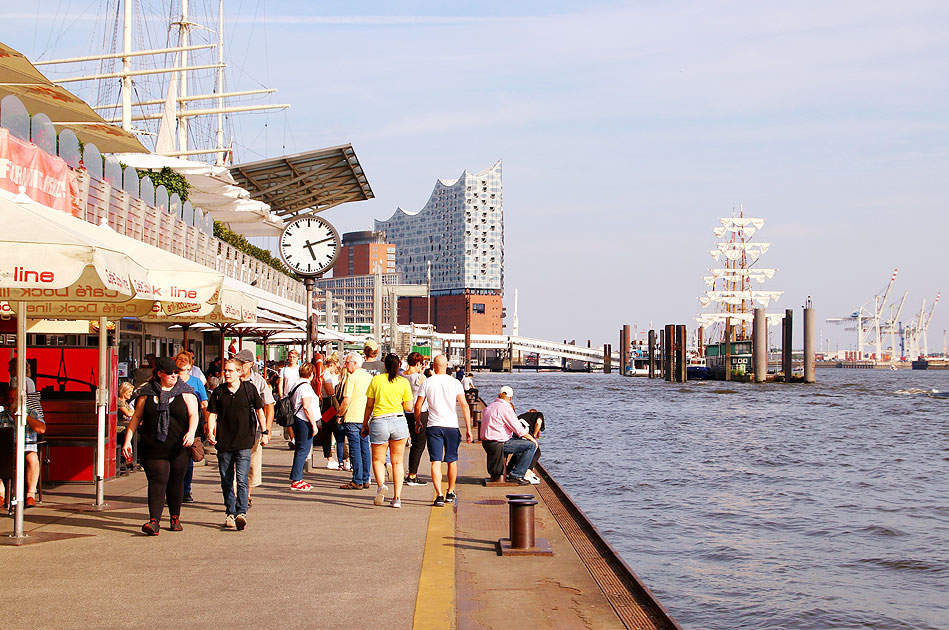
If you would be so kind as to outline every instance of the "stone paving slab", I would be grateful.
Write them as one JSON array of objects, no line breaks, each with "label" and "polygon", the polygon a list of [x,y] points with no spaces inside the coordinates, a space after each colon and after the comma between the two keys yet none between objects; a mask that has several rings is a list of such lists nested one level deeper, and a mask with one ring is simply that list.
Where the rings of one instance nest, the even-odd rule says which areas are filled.
[{"label": "stone paving slab", "polygon": [[[435,516],[432,507],[433,485],[403,488],[403,508],[373,507],[374,490],[347,491],[337,488],[351,477],[349,473],[320,469],[304,475],[315,489],[307,494],[288,491],[291,452],[273,445],[264,454],[263,485],[255,490],[246,531],[223,531],[223,509],[216,465],[196,467],[193,494],[198,502],[182,507],[183,532],[162,531],[159,537],[144,537],[139,528],[147,518],[144,472],[106,483],[107,511],[90,510],[92,485],[64,485],[49,489],[42,506],[26,511],[26,531],[83,535],[21,547],[0,547],[0,601],[4,602],[4,627],[40,629],[225,627],[330,628],[390,628],[437,627],[416,604],[426,545],[453,548],[453,562],[428,562],[423,584],[451,587],[438,619],[454,620],[443,627],[464,630],[517,627],[528,628],[618,628],[623,626],[542,500],[536,509],[536,535],[548,539],[556,554],[552,557],[500,557],[494,544],[508,533],[506,495],[512,488],[485,488],[484,452],[478,444],[461,445],[459,500],[452,514],[453,529]],[[12,519],[0,517],[0,536],[12,532]],[[429,462],[423,457],[421,477],[428,479]],[[512,491],[533,492],[526,486]]]},{"label": "stone paving slab", "polygon": [[[256,489],[245,532],[222,530],[223,506],[216,466],[196,466],[193,492],[197,503],[182,506],[183,533],[163,530],[158,537],[144,537],[139,528],[147,518],[144,472],[106,482],[106,497],[120,509],[97,512],[69,510],[67,503],[89,505],[93,496],[91,485],[64,485],[49,489],[42,505],[25,512],[26,530],[96,535],[19,547],[0,547],[0,594],[5,628],[153,628],[211,627],[348,628],[372,627],[411,628],[428,517],[430,487],[405,487],[402,510],[372,506],[374,490],[346,491],[337,488],[350,478],[350,473],[321,469],[304,476],[315,488],[308,494],[288,491],[291,454],[286,448],[268,447],[264,455],[264,484]],[[0,536],[12,533],[12,518],[0,518]]]}]

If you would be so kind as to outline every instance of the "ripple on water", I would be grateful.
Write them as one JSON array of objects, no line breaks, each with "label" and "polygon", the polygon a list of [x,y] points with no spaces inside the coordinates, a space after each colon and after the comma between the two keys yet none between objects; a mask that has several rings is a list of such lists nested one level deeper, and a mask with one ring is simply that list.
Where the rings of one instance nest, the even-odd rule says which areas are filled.
[{"label": "ripple on water", "polygon": [[[949,603],[945,595],[949,564],[949,506],[944,498],[949,418],[934,397],[949,390],[949,372],[819,370],[817,386],[704,383],[677,384],[599,374],[481,374],[484,392],[508,383],[518,391],[518,409],[536,407],[547,415],[548,428],[541,437],[545,465],[683,627],[716,630],[822,630],[826,628],[949,629]],[[893,393],[914,388],[926,391],[920,395]],[[721,396],[684,396],[686,392]]]}]

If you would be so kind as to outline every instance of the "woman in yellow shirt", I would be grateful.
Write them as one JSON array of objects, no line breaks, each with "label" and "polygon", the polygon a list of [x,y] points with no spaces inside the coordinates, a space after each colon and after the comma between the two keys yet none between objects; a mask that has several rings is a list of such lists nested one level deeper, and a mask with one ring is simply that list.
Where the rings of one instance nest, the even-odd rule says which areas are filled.
[{"label": "woman in yellow shirt", "polygon": [[374,500],[375,506],[381,506],[384,502],[387,489],[385,485],[385,462],[387,449],[389,450],[393,471],[394,493],[390,506],[394,508],[402,507],[400,499],[404,473],[403,459],[405,444],[409,434],[405,413],[412,410],[411,405],[413,400],[411,388],[408,380],[398,374],[401,361],[396,354],[388,354],[384,361],[386,372],[373,377],[366,392],[367,402],[362,431],[362,435],[368,435],[370,439],[373,472],[377,485],[377,493]]}]

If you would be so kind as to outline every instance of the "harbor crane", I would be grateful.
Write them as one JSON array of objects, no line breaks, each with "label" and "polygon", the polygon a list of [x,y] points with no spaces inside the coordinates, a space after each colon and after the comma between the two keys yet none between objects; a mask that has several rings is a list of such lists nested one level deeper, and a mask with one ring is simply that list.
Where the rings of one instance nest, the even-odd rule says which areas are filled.
[{"label": "harbor crane", "polygon": [[[888,284],[883,292],[874,296],[872,310],[869,301],[862,305],[849,316],[845,317],[829,318],[825,321],[832,323],[845,324],[845,330],[855,330],[857,335],[857,348],[859,360],[865,359],[864,347],[872,343],[874,347],[876,360],[881,361],[883,356],[882,351],[882,339],[884,334],[889,333],[891,337],[891,361],[897,352],[893,338],[896,330],[899,314],[902,309],[902,300],[896,314],[892,318],[881,323],[886,303],[898,273],[898,268],[895,268]],[[902,298],[905,302],[906,292]]]},{"label": "harbor crane", "polygon": [[926,311],[926,302],[924,298],[919,313],[908,326],[906,330],[908,353],[910,357],[917,358],[928,356],[928,345],[927,332],[933,318],[935,310],[941,296],[941,291],[937,296],[928,314]]}]

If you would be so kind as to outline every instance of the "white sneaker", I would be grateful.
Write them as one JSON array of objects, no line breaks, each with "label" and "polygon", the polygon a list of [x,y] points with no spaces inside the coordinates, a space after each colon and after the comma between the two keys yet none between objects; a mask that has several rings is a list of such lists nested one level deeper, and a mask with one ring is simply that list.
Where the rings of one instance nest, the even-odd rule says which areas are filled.
[{"label": "white sneaker", "polygon": [[378,487],[376,495],[374,499],[374,506],[380,506],[384,504],[385,498],[385,494],[387,490],[387,485],[383,485]]},{"label": "white sneaker", "polygon": [[339,470],[340,466],[338,462],[334,460],[328,460],[326,466],[327,469],[334,470]]},{"label": "white sneaker", "polygon": [[540,478],[536,474],[529,470],[525,475],[525,479],[527,479],[533,485],[539,485],[541,482]]},{"label": "white sneaker", "polygon": [[343,465],[342,470],[349,472],[352,471],[352,467],[349,461],[345,461]]},{"label": "white sneaker", "polygon": [[224,527],[227,529],[236,529],[236,525],[235,516],[228,514],[225,521]]}]

